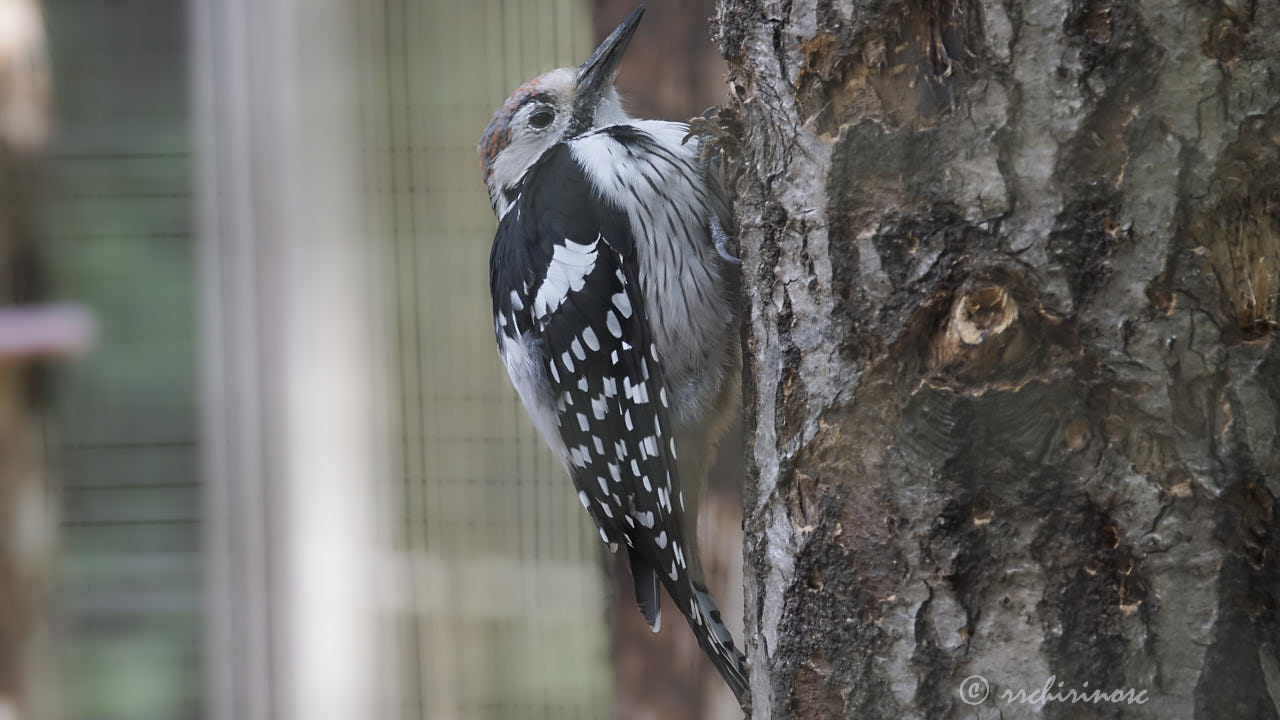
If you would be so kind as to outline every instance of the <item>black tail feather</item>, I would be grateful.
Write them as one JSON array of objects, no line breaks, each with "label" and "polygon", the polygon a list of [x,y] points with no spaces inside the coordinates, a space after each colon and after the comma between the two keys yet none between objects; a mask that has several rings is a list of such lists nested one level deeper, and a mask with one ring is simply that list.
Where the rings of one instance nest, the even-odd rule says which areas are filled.
[{"label": "black tail feather", "polygon": [[693,581],[692,606],[686,617],[701,646],[739,701],[745,705],[747,701],[748,673],[745,656],[736,648],[729,630],[722,620],[718,606],[705,586]]},{"label": "black tail feather", "polygon": [[[719,608],[709,591],[701,582],[690,580],[683,584],[666,583],[674,601],[685,616],[699,644],[739,701],[746,707],[749,701],[746,658],[736,647],[729,629],[723,622]],[[633,581],[636,605],[651,629],[657,632],[661,624],[661,600],[660,581],[668,579],[660,577],[637,550],[629,547],[628,553]]]},{"label": "black tail feather", "polygon": [[628,553],[634,586],[635,602],[646,622],[654,632],[658,632],[661,625],[661,595],[659,579],[654,570],[634,548],[628,547]]}]

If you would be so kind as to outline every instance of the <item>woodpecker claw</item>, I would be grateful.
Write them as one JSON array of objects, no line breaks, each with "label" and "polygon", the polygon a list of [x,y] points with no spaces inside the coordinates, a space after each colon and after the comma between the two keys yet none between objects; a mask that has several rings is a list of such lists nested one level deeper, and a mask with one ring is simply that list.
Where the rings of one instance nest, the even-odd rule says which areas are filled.
[{"label": "woodpecker claw", "polygon": [[728,251],[727,244],[729,239],[719,220],[715,215],[711,215],[709,225],[717,254],[723,259],[728,262],[735,265],[741,264],[741,259],[734,256]]}]

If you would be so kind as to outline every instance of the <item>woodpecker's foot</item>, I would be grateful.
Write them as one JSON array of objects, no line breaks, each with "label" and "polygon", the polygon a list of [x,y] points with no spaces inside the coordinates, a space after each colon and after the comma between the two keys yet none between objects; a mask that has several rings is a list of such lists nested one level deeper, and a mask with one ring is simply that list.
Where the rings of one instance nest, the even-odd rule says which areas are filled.
[{"label": "woodpecker's foot", "polygon": [[719,120],[720,106],[714,105],[704,110],[701,114],[688,119],[689,130],[681,141],[683,145],[691,139],[698,138],[704,138],[713,142],[717,141],[725,136],[725,131],[722,127]]}]

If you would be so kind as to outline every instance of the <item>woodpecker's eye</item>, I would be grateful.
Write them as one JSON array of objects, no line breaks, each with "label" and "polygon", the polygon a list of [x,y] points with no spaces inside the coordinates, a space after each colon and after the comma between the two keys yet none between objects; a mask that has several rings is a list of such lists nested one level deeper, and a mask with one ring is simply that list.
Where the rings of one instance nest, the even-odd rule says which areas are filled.
[{"label": "woodpecker's eye", "polygon": [[555,116],[552,110],[543,108],[538,110],[531,115],[529,119],[530,126],[535,129],[543,129],[549,126],[553,121]]}]

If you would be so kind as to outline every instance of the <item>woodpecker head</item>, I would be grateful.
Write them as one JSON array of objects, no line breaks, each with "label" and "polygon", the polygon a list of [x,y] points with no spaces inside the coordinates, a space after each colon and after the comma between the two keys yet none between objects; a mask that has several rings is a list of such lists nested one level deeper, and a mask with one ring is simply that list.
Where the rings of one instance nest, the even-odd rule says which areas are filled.
[{"label": "woodpecker head", "polygon": [[575,137],[592,129],[622,123],[630,119],[622,108],[619,96],[613,85],[624,53],[638,25],[644,10],[642,5],[636,8],[601,44],[581,66],[574,68],[561,68],[544,73],[520,86],[495,113],[478,146],[482,172],[495,212],[502,217],[514,201],[516,187],[527,171],[543,154],[561,141]]}]

